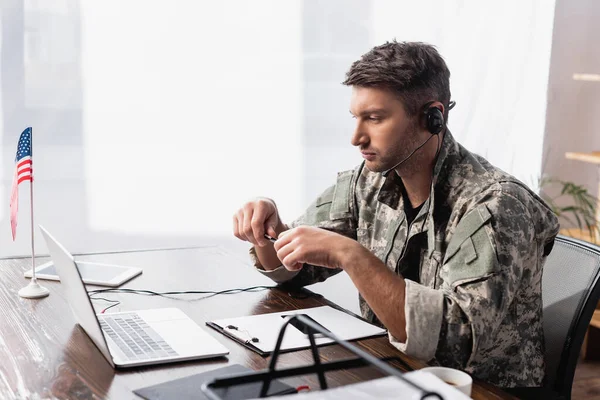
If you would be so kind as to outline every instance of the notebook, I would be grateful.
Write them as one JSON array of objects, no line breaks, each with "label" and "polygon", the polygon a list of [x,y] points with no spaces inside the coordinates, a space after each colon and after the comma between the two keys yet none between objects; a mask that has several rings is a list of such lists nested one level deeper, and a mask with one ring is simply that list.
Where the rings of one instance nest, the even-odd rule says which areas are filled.
[{"label": "notebook", "polygon": [[[202,385],[216,378],[223,378],[231,375],[235,375],[252,371],[250,369],[238,364],[234,364],[229,366],[171,381],[139,389],[132,391],[137,395],[148,400],[169,400],[173,399],[182,400],[199,400],[208,399],[201,390]],[[262,382],[252,383],[252,384],[236,386],[227,389],[227,393],[219,392],[220,397],[224,400],[246,399],[259,396]],[[296,389],[277,380],[273,380],[267,395],[280,395],[296,393]]]}]

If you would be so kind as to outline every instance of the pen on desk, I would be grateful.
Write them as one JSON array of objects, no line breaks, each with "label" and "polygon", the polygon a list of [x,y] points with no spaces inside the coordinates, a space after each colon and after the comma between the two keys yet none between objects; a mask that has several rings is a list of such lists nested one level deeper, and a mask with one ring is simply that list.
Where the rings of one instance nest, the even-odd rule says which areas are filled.
[{"label": "pen on desk", "polygon": [[265,238],[270,241],[270,242],[275,243],[277,239],[272,237],[267,234],[264,234],[264,238]]}]

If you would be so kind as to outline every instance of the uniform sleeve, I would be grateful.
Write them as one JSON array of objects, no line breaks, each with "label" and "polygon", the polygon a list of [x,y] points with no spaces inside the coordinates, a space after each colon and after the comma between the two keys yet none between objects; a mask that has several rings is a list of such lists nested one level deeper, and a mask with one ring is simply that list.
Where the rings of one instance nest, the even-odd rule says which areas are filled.
[{"label": "uniform sleeve", "polygon": [[537,265],[540,248],[536,241],[535,229],[528,208],[516,197],[503,193],[499,193],[466,214],[458,224],[448,245],[440,271],[442,282],[440,289],[429,288],[407,280],[405,299],[407,339],[405,343],[400,343],[390,336],[391,342],[406,353],[426,361],[435,358],[440,364],[462,369],[479,348],[487,348],[495,338],[499,326],[506,316],[524,275],[528,282]]},{"label": "uniform sleeve", "polygon": [[[356,230],[357,220],[356,203],[354,197],[356,170],[350,170],[338,174],[337,183],[326,190],[310,205],[303,215],[288,225],[292,228],[303,225],[313,226],[329,230],[356,240]],[[343,270],[335,269],[317,267],[307,264],[299,271],[288,271],[282,265],[272,271],[265,271],[256,256],[255,249],[251,247],[250,254],[258,271],[278,283],[284,283],[300,287],[323,281]]]}]

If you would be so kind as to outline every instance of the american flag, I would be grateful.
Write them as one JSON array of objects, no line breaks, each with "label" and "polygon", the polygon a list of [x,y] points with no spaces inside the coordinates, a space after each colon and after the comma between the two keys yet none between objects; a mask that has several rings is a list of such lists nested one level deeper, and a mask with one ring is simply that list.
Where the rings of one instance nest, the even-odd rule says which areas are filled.
[{"label": "american flag", "polygon": [[16,234],[18,207],[18,187],[21,182],[33,180],[32,163],[32,149],[31,142],[32,128],[28,126],[22,133],[19,139],[15,161],[15,170],[11,192],[10,207],[10,221],[13,241],[15,240]]}]

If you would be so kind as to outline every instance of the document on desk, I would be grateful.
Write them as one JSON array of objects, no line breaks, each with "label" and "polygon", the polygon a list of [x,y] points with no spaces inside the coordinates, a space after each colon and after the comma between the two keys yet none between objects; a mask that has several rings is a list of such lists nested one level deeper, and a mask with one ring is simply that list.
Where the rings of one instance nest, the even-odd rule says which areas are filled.
[{"label": "document on desk", "polygon": [[[351,400],[395,400],[399,399],[416,400],[421,399],[423,393],[407,383],[395,377],[390,377],[382,378],[320,391],[300,393],[293,396],[293,400],[336,400],[340,399]],[[447,384],[429,372],[413,371],[403,375],[403,377],[411,381],[420,387],[426,390],[438,393],[445,400],[470,400],[470,397],[453,387]],[[286,400],[291,398],[289,396],[279,396],[269,397],[270,400]]]},{"label": "document on desk", "polygon": [[[386,330],[365,321],[347,313],[327,306],[313,308],[233,318],[224,319],[207,322],[207,325],[262,355],[266,355],[273,352],[281,328],[285,321],[284,317],[296,314],[305,314],[343,340],[353,340],[386,334]],[[309,339],[307,335],[292,325],[287,326],[281,348],[282,351],[296,350],[310,347]],[[316,345],[332,344],[333,340],[321,335],[315,335]]]}]

